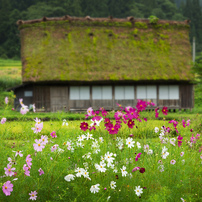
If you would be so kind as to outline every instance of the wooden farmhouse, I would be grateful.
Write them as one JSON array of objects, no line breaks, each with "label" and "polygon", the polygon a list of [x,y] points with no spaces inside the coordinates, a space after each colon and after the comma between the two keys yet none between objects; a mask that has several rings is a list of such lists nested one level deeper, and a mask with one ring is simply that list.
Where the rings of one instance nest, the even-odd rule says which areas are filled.
[{"label": "wooden farmhouse", "polygon": [[118,109],[117,102],[123,106],[135,106],[138,99],[154,102],[159,107],[167,106],[170,109],[180,109],[193,108],[194,104],[193,86],[191,83],[193,76],[190,72],[191,62],[191,46],[189,40],[189,26],[187,22],[183,22],[159,20],[156,24],[146,19],[135,19],[131,17],[125,19],[105,18],[90,18],[89,16],[84,18],[66,16],[61,18],[45,18],[37,20],[24,21],[20,20],[17,22],[20,31],[21,45],[22,75],[23,84],[14,88],[14,92],[16,96],[15,107],[19,107],[19,98],[23,98],[25,106],[35,103],[37,111],[50,111],[54,112],[58,110],[70,111],[77,110],[84,110],[91,106],[95,109],[103,107],[107,110]]}]

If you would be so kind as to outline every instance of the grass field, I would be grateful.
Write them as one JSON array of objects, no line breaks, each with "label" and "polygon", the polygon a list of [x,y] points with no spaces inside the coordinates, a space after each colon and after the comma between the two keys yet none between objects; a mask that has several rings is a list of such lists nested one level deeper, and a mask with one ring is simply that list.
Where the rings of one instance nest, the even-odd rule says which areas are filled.
[{"label": "grass field", "polygon": [[[202,163],[202,156],[199,150],[202,145],[201,136],[201,115],[196,115],[191,117],[190,125],[183,127],[180,120],[177,129],[180,133],[176,133],[172,123],[168,123],[168,120],[156,120],[151,118],[147,121],[143,121],[144,113],[139,115],[143,122],[135,121],[135,126],[131,129],[125,124],[121,123],[121,127],[117,133],[113,134],[109,134],[109,130],[105,130],[104,121],[96,126],[96,130],[81,130],[80,126],[83,121],[70,121],[64,124],[62,119],[59,121],[49,121],[43,122],[43,127],[36,134],[32,128],[40,127],[41,122],[29,121],[26,119],[33,114],[23,115],[23,119],[11,122],[7,121],[3,124],[0,124],[0,160],[1,164],[0,169],[0,184],[2,188],[0,195],[0,201],[24,201],[35,198],[39,201],[101,201],[155,201],[159,202],[172,201],[182,201],[181,198],[187,201],[193,201],[198,202],[202,200],[202,191],[200,188],[202,171],[201,167]],[[172,129],[169,133],[161,129],[163,125]],[[10,109],[4,110],[3,118],[10,114]],[[183,137],[181,145],[178,144],[180,135]],[[16,155],[16,151],[21,151],[22,156]],[[91,124],[90,119],[84,125]],[[159,128],[159,132],[155,132],[155,127]],[[189,118],[184,116],[186,122]],[[40,114],[35,113],[35,118]],[[193,133],[194,139],[190,139]],[[61,113],[57,115],[61,118]],[[111,119],[114,114],[110,114]],[[41,146],[45,148],[38,149]],[[158,138],[163,135],[162,139]],[[112,120],[115,124],[115,119]]]}]

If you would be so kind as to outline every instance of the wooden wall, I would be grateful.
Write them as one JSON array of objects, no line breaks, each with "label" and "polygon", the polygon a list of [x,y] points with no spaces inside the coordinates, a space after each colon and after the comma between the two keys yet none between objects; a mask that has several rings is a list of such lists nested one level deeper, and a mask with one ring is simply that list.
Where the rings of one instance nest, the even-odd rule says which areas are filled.
[{"label": "wooden wall", "polygon": [[[62,111],[76,111],[85,110],[90,107],[96,110],[103,106],[107,110],[118,110],[119,108],[116,103],[121,104],[123,107],[130,106],[134,107],[137,103],[137,90],[135,85],[134,88],[134,95],[135,99],[128,99],[124,98],[123,100],[119,99],[115,99],[115,86],[112,85],[112,99],[93,99],[92,92],[92,86],[90,86],[90,95],[89,99],[82,100],[82,96],[79,100],[70,100],[70,86],[66,85],[57,85],[53,86],[53,85],[50,86],[28,86],[19,88],[15,90],[16,97],[15,102],[15,109],[19,104],[19,98],[23,98],[25,106],[27,105],[35,103],[37,111],[46,112],[53,111],[51,112]],[[194,104],[193,85],[179,85],[179,99],[160,99],[159,92],[159,85],[156,85],[157,93],[156,99],[142,99],[142,100],[154,102],[158,107],[166,106],[170,109],[180,109],[193,108]],[[33,97],[25,97],[25,91],[29,91],[33,91]],[[156,107],[151,106],[148,108],[153,109]]]}]

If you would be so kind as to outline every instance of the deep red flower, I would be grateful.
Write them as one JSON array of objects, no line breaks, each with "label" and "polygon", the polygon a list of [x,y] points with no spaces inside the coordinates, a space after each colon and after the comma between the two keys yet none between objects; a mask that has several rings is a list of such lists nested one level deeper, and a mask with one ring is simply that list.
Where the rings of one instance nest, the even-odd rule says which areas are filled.
[{"label": "deep red flower", "polygon": [[104,123],[105,123],[105,127],[108,128],[110,126],[111,122],[109,118],[105,118]]},{"label": "deep red flower", "polygon": [[135,124],[134,121],[133,121],[130,119],[127,124],[129,128],[131,128],[132,129]]},{"label": "deep red flower", "polygon": [[155,110],[155,118],[158,118],[159,114],[158,112],[159,108],[158,106]]},{"label": "deep red flower", "polygon": [[84,122],[83,121],[80,125],[81,130],[86,131],[88,128],[88,123]]},{"label": "deep red flower", "polygon": [[142,173],[146,172],[145,171],[145,168],[140,168],[139,172]]},{"label": "deep red flower", "polygon": [[164,106],[162,110],[162,113],[165,115],[169,114],[167,113],[168,111],[167,107]]}]

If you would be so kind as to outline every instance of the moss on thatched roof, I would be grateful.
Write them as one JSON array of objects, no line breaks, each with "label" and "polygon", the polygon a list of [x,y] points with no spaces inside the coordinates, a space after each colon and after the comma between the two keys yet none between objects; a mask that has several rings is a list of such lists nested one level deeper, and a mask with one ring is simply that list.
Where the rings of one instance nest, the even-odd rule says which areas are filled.
[{"label": "moss on thatched roof", "polygon": [[62,18],[45,18],[41,20],[25,21],[18,21],[21,37],[21,52],[23,68],[22,74],[24,82],[35,81],[33,82],[44,81],[86,81],[121,80],[182,80],[187,81],[191,80],[192,76],[190,72],[191,56],[191,48],[189,40],[189,26],[186,22],[164,21],[160,21],[156,24],[152,24],[149,20],[138,20],[131,17],[127,19],[115,19],[99,18],[91,19],[90,17],[82,18],[74,18],[67,16]]}]

